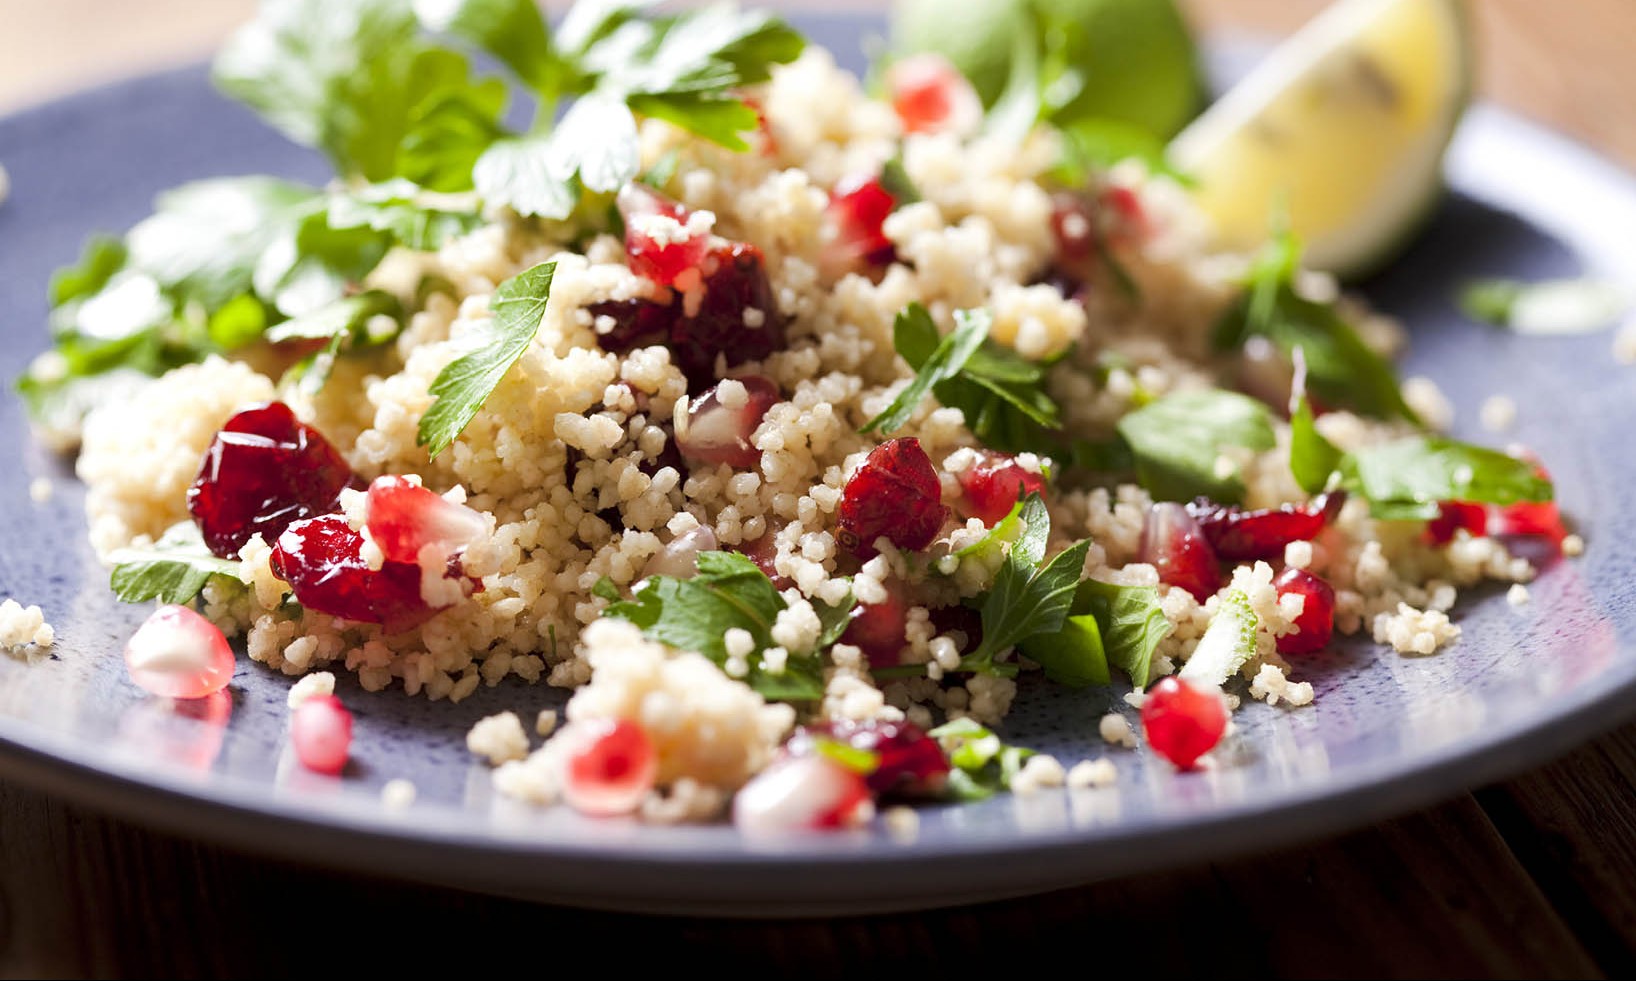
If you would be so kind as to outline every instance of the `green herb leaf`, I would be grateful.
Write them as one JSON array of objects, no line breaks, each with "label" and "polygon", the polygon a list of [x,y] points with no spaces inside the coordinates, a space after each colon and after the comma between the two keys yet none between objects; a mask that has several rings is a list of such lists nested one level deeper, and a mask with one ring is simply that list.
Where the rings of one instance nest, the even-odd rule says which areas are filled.
[{"label": "green herb leaf", "polygon": [[408,180],[395,179],[383,183],[333,194],[328,203],[327,224],[337,230],[364,228],[386,233],[398,244],[417,251],[435,251],[450,239],[470,232],[481,224],[481,216],[476,207],[456,208],[431,199],[422,189]]},{"label": "green herb leaf", "polygon": [[1298,485],[1309,494],[1319,493],[1327,489],[1331,478],[1341,465],[1343,454],[1317,430],[1313,411],[1305,391],[1305,366],[1301,348],[1294,351],[1295,373],[1291,403],[1290,469]]},{"label": "green herb leaf", "polygon": [[[958,318],[955,330],[941,340],[930,355],[917,365],[917,374],[885,410],[866,423],[859,431],[868,434],[878,429],[889,434],[906,424],[917,406],[938,382],[955,377],[986,338],[991,324],[991,318],[966,316]],[[935,335],[936,329],[926,308],[918,303],[911,303],[898,316],[894,325],[895,341],[900,348],[907,346],[913,348],[921,344],[927,330]],[[896,341],[899,334],[905,335],[904,341]]]},{"label": "green herb leaf", "polygon": [[108,557],[113,564],[110,578],[111,586],[119,601],[133,603],[156,600],[169,604],[184,604],[194,599],[212,576],[225,576],[237,579],[242,569],[242,563],[216,557],[206,548],[196,527],[189,521],[173,527],[150,547],[119,549]]},{"label": "green herb leaf", "polygon": [[1462,311],[1475,320],[1509,328],[1519,333],[1557,335],[1589,332],[1605,328],[1617,322],[1631,306],[1631,295],[1615,283],[1591,277],[1528,282],[1506,279],[1487,279],[1468,284],[1461,293],[1459,303]]},{"label": "green herb leaf", "polygon": [[1057,554],[1042,569],[1039,565],[1049,533],[1049,516],[1037,495],[1031,495],[1020,514],[1025,528],[1011,548],[980,608],[984,640],[962,659],[962,670],[1012,674],[1016,666],[997,663],[998,656],[1034,634],[1058,632],[1071,609],[1090,542],[1081,541]]},{"label": "green herb leaf", "polygon": [[492,54],[533,88],[552,90],[559,67],[550,42],[548,27],[534,0],[415,0],[415,11],[425,26],[435,31],[450,33],[468,40]]},{"label": "green herb leaf", "polygon": [[477,191],[487,203],[510,207],[520,215],[562,218],[571,214],[578,200],[578,191],[571,178],[572,173],[563,173],[564,165],[554,154],[550,137],[531,136],[522,138],[502,139],[489,146],[474,165],[473,180]]},{"label": "green herb leaf", "polygon": [[1144,688],[1150,676],[1152,655],[1157,646],[1173,629],[1165,616],[1155,587],[1124,586],[1088,579],[1078,585],[1073,606],[1074,617],[1088,615],[1094,618],[1098,626],[1107,661],[1126,673],[1135,687]]},{"label": "green herb leaf", "polygon": [[1108,661],[1098,621],[1094,616],[1086,615],[1068,615],[1059,630],[1051,633],[1036,633],[1019,642],[1018,648],[1023,654],[1040,665],[1049,680],[1071,688],[1081,688],[1110,683]]},{"label": "green herb leaf", "polygon": [[[381,345],[395,337],[400,329],[403,313],[400,302],[395,296],[380,290],[370,290],[335,302],[310,313],[281,323],[266,332],[266,339],[275,343],[297,339],[327,339],[327,345],[292,369],[285,382],[296,381],[308,395],[319,391],[327,381],[337,358],[346,351]],[[377,330],[377,318],[391,319],[391,330]]]},{"label": "green herb leaf", "polygon": [[53,273],[49,287],[50,304],[55,308],[75,299],[94,295],[102,290],[113,276],[124,267],[127,259],[127,251],[122,241],[108,235],[95,235],[87,240],[77,264],[61,268]]},{"label": "green herb leaf", "polygon": [[907,173],[901,156],[894,156],[883,165],[879,182],[881,186],[893,199],[893,210],[921,201],[922,197]]},{"label": "green herb leaf", "polygon": [[823,697],[822,671],[819,656],[790,656],[784,672],[775,674],[762,669],[756,656],[773,645],[770,628],[786,604],[766,575],[749,559],[735,552],[702,552],[697,558],[698,575],[685,579],[654,575],[632,599],[610,604],[603,614],[628,620],[653,639],[680,650],[699,653],[721,666],[729,659],[724,638],[729,628],[745,629],[756,642],[749,675],[743,680],[765,697],[780,700],[805,701]]},{"label": "green herb leaf", "polygon": [[1245,293],[1217,323],[1213,341],[1218,350],[1238,349],[1249,335],[1265,336],[1289,355],[1299,347],[1306,357],[1308,387],[1326,404],[1381,418],[1399,417],[1418,424],[1419,420],[1403,399],[1396,375],[1390,363],[1371,349],[1332,304],[1315,302],[1297,294],[1293,284],[1299,269],[1299,244],[1288,231],[1276,236],[1254,262]]},{"label": "green herb leaf", "polygon": [[418,425],[417,440],[434,457],[448,447],[461,433],[513,365],[532,342],[544,317],[556,264],[545,261],[501,283],[490,306],[496,314],[475,348],[444,367],[429,388],[434,400]]},{"label": "green herb leaf", "polygon": [[1245,484],[1236,472],[1218,472],[1217,463],[1226,449],[1236,447],[1257,451],[1273,448],[1275,441],[1268,409],[1259,401],[1239,394],[1217,390],[1175,392],[1127,414],[1116,424],[1120,434],[1131,448],[1140,484],[1159,500],[1185,501],[1202,494],[1224,504],[1241,501]]},{"label": "green herb leaf", "polygon": [[855,597],[849,592],[842,601],[832,606],[814,598],[809,600],[819,619],[821,627],[815,650],[825,651],[838,641],[849,625],[856,603]]},{"label": "green herb leaf", "polygon": [[1494,450],[1441,437],[1415,436],[1353,452],[1342,465],[1343,485],[1368,499],[1374,517],[1392,520],[1427,520],[1437,517],[1441,500],[1503,505],[1552,500],[1552,482],[1538,474],[1531,463]]},{"label": "green herb leaf", "polygon": [[610,577],[603,575],[597,580],[591,591],[593,596],[613,602],[621,601],[622,596],[621,591],[615,582]]},{"label": "green herb leaf", "polygon": [[1005,744],[996,734],[968,717],[963,717],[930,730],[928,735],[938,740],[953,768],[950,774],[948,789],[950,796],[958,800],[981,800],[1007,788],[1033,750]]}]

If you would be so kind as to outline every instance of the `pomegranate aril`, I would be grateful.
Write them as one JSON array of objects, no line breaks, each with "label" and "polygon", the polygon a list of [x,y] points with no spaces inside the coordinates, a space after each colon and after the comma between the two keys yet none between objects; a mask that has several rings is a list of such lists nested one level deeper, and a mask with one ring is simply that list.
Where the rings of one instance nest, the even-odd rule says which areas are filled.
[{"label": "pomegranate aril", "polygon": [[774,834],[855,826],[872,815],[872,794],[863,776],[822,754],[816,753],[810,755],[786,756],[770,765],[739,790],[734,800],[733,815],[735,825],[746,834]]},{"label": "pomegranate aril", "polygon": [[479,540],[487,534],[487,523],[476,511],[452,502],[400,476],[382,476],[370,484],[366,499],[366,526],[373,541],[389,561],[416,563],[423,548],[434,545],[446,559]]},{"label": "pomegranate aril", "polygon": [[1187,590],[1202,604],[1220,588],[1222,578],[1216,554],[1195,520],[1183,505],[1171,502],[1160,502],[1153,505],[1144,525],[1139,547],[1138,560],[1155,566],[1161,582]]},{"label": "pomegranate aril", "polygon": [[827,230],[830,237],[826,243],[826,270],[832,277],[854,269],[884,266],[894,260],[894,245],[883,232],[884,222],[896,206],[896,200],[882,185],[877,177],[850,179],[836,186],[826,213]]},{"label": "pomegranate aril", "polygon": [[[720,382],[692,400],[684,419],[678,422],[675,442],[684,457],[708,463],[724,463],[738,469],[753,468],[760,460],[761,453],[750,440],[769,409],[779,401],[780,393],[775,383],[763,377],[750,376]],[[723,399],[722,388],[730,385],[742,386],[745,392]]]},{"label": "pomegranate aril", "polygon": [[1444,545],[1453,540],[1457,531],[1464,530],[1474,537],[1486,536],[1488,528],[1488,508],[1484,505],[1453,501],[1439,502],[1439,513],[1437,517],[1429,520],[1425,530],[1425,540],[1432,545]]},{"label": "pomegranate aril", "polygon": [[1327,581],[1303,569],[1291,567],[1286,569],[1272,582],[1279,596],[1293,593],[1305,597],[1302,612],[1294,621],[1300,632],[1277,637],[1277,651],[1288,654],[1313,653],[1327,647],[1332,637],[1336,593]]},{"label": "pomegranate aril", "polygon": [[1258,559],[1275,559],[1282,556],[1286,545],[1294,541],[1308,541],[1317,536],[1338,511],[1345,498],[1344,491],[1319,495],[1303,505],[1287,504],[1271,509],[1245,510],[1237,506],[1220,505],[1206,498],[1199,498],[1187,505],[1187,509],[1212,547],[1218,559],[1237,562]]},{"label": "pomegranate aril", "polygon": [[654,785],[658,767],[657,751],[645,729],[635,722],[621,719],[579,722],[561,736],[571,743],[564,763],[563,796],[579,812],[594,816],[611,816],[631,813],[637,809]]},{"label": "pomegranate aril", "polygon": [[293,522],[335,510],[340,492],[353,482],[353,472],[339,452],[318,432],[299,422],[286,404],[276,401],[247,408],[231,417],[211,442],[187,495],[187,507],[212,554],[232,558],[258,532],[269,543]]},{"label": "pomegranate aril", "polygon": [[292,524],[278,539],[271,556],[272,572],[290,585],[297,601],[309,609],[354,621],[381,624],[389,634],[411,629],[437,613],[421,596],[421,570],[417,564],[387,561],[378,569],[371,569],[361,554],[363,538],[341,515],[328,515]]},{"label": "pomegranate aril", "polygon": [[886,74],[886,85],[892,105],[906,133],[931,133],[948,132],[961,136],[974,132],[981,120],[983,111],[980,99],[968,80],[943,55],[924,53],[903,58],[890,66]]},{"label": "pomegranate aril", "polygon": [[839,642],[859,647],[867,657],[870,667],[875,668],[894,666],[900,663],[900,653],[907,642],[906,631],[907,605],[896,583],[886,585],[886,598],[876,603],[857,603],[851,612],[848,624]]},{"label": "pomegranate aril", "polygon": [[794,585],[792,580],[780,574],[776,568],[777,548],[777,528],[770,528],[757,539],[731,546],[731,550],[739,553],[750,559],[762,573],[766,575],[776,588],[781,591]]},{"label": "pomegranate aril", "polygon": [[692,227],[690,213],[679,204],[666,198],[647,185],[633,180],[617,193],[616,204],[624,222],[627,263],[632,272],[669,287],[687,270],[698,268],[706,252],[710,237],[708,230]]},{"label": "pomegranate aril", "polygon": [[307,769],[321,774],[338,775],[344,768],[349,756],[354,718],[335,695],[313,695],[304,700],[293,710],[290,726],[290,739],[297,759]]},{"label": "pomegranate aril", "polygon": [[208,696],[223,689],[231,680],[235,666],[235,658],[228,641],[218,628],[192,609],[175,604],[157,608],[128,640],[123,654],[131,679],[143,689],[161,697],[191,699]]},{"label": "pomegranate aril", "polygon": [[1045,492],[1045,480],[1043,475],[1026,469],[1011,456],[997,453],[987,453],[978,463],[957,475],[969,514],[980,519],[987,526],[992,527],[1008,514],[1021,496]]},{"label": "pomegranate aril", "polygon": [[1225,732],[1228,716],[1225,701],[1218,690],[1192,684],[1175,677],[1165,677],[1147,692],[1142,703],[1141,718],[1145,739],[1151,748],[1180,769],[1190,769],[1201,756],[1215,747]]},{"label": "pomegranate aril", "polygon": [[677,579],[688,579],[697,574],[697,557],[702,552],[715,551],[718,547],[718,542],[713,530],[708,526],[701,525],[676,537],[649,560],[642,570],[643,578],[662,575]]},{"label": "pomegranate aril", "polygon": [[934,796],[944,789],[951,765],[938,743],[917,726],[905,721],[838,721],[798,730],[785,747],[793,756],[817,751],[813,741],[826,738],[875,755],[877,763],[864,779],[875,795]]},{"label": "pomegranate aril", "polygon": [[915,437],[894,438],[876,447],[845,485],[838,511],[838,540],[852,552],[865,560],[878,554],[874,541],[884,536],[901,550],[919,551],[933,542],[948,516],[949,509],[941,503],[941,483],[931,461]]}]

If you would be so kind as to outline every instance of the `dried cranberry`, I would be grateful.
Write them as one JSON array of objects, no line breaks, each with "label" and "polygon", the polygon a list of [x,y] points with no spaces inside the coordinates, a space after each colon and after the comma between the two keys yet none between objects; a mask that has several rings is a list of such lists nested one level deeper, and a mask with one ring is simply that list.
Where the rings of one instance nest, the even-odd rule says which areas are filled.
[{"label": "dried cranberry", "polygon": [[877,765],[865,778],[871,792],[877,795],[934,796],[942,791],[951,766],[938,743],[917,726],[905,721],[858,721],[844,720],[802,728],[789,741],[785,751],[797,756],[813,752],[816,739],[825,738],[877,755]]},{"label": "dried cranberry", "polygon": [[1216,554],[1195,520],[1183,505],[1170,502],[1161,502],[1153,505],[1144,525],[1139,548],[1139,560],[1155,567],[1162,582],[1187,590],[1200,602],[1204,602],[1220,588],[1221,576]]},{"label": "dried cranberry", "polygon": [[1286,545],[1294,541],[1308,541],[1318,535],[1338,511],[1345,498],[1344,491],[1319,495],[1303,505],[1286,504],[1274,509],[1245,510],[1237,506],[1221,505],[1201,497],[1186,506],[1219,559],[1236,562],[1257,559],[1275,559],[1282,556]]},{"label": "dried cranberry", "polygon": [[1272,582],[1280,596],[1292,593],[1304,596],[1303,610],[1294,621],[1300,632],[1281,636],[1277,640],[1277,650],[1281,653],[1301,654],[1319,651],[1328,645],[1332,637],[1335,602],[1335,591],[1325,580],[1303,569],[1291,567],[1286,569]]},{"label": "dried cranberry", "polygon": [[966,640],[962,648],[966,651],[975,650],[981,643],[983,635],[981,616],[977,610],[961,605],[955,605],[929,610],[930,620],[937,635],[945,635],[957,631],[965,635]]},{"label": "dried cranberry", "polygon": [[875,448],[845,485],[838,511],[838,541],[852,552],[865,560],[879,553],[873,542],[883,535],[901,550],[919,551],[930,544],[944,524],[950,510],[941,503],[941,484],[931,461],[915,437],[891,439]]},{"label": "dried cranberry", "polygon": [[379,569],[371,569],[362,556],[362,534],[351,529],[343,515],[332,514],[293,523],[279,537],[271,555],[272,572],[291,586],[296,599],[306,608],[354,621],[381,624],[390,634],[409,629],[431,618],[437,612],[421,598],[421,567],[412,563],[385,561]]},{"label": "dried cranberry", "polygon": [[247,408],[232,416],[215,436],[205,454],[198,473],[187,494],[187,507],[212,554],[232,558],[257,533],[271,543],[293,522],[336,510],[339,493],[353,482],[353,472],[339,452],[319,433],[297,420],[287,404],[273,402]]},{"label": "dried cranberry", "polygon": [[958,478],[969,513],[991,528],[1008,514],[1021,496],[1044,492],[1045,480],[1041,474],[1025,469],[1010,455],[988,452],[981,461],[959,474]]},{"label": "dried cranberry", "polygon": [[841,642],[859,647],[865,654],[872,669],[900,664],[900,652],[907,642],[906,633],[907,604],[896,582],[886,585],[886,598],[876,603],[858,603],[853,609],[846,629],[840,638]]},{"label": "dried cranberry", "polygon": [[615,353],[623,353],[641,347],[662,345],[668,342],[672,326],[678,315],[675,305],[642,299],[604,301],[588,305],[587,309],[594,318],[608,317],[612,322],[611,329],[597,332],[597,342],[602,349]]},{"label": "dried cranberry", "polygon": [[1164,678],[1147,692],[1141,708],[1141,720],[1148,745],[1180,769],[1190,769],[1202,755],[1216,746],[1226,729],[1227,713],[1224,701],[1219,691],[1198,686],[1172,676]]}]

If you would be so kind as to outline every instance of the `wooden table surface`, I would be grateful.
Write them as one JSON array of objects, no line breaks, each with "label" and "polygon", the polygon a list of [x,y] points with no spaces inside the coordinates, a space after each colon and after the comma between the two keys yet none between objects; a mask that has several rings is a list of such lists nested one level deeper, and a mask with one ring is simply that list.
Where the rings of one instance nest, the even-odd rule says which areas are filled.
[{"label": "wooden table surface", "polygon": [[[544,974],[560,963],[559,936],[624,968],[699,963],[726,975],[756,969],[796,976],[1032,966],[1057,953],[1087,971],[1168,975],[1626,977],[1636,970],[1636,726],[1627,726],[1545,767],[1426,810],[1319,843],[1285,843],[1268,827],[1267,854],[979,907],[878,917],[781,922],[648,918],[538,906],[273,862],[153,832],[0,781],[0,976],[257,976],[359,968],[373,973],[455,971],[522,964]],[[1565,130],[1635,168],[1636,4],[1633,0],[1473,0],[1483,56],[1480,84],[1483,93]],[[201,56],[250,9],[247,0],[0,0],[0,111],[125,74]],[[1196,0],[1188,5],[1201,24],[1284,31],[1319,5],[1311,0]],[[866,0],[831,1],[826,6],[872,7]]]}]

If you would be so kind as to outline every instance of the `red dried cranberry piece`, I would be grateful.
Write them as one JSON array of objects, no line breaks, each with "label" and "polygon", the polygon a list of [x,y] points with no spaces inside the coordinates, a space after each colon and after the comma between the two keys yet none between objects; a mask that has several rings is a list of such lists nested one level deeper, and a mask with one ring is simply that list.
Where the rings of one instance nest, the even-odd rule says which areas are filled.
[{"label": "red dried cranberry piece", "polygon": [[212,440],[187,495],[187,507],[211,552],[222,557],[235,557],[241,547],[259,532],[267,542],[273,541],[293,522],[335,510],[340,492],[353,482],[353,472],[339,452],[318,432],[298,421],[285,403],[273,402],[247,408],[232,416]]},{"label": "red dried cranberry piece", "polygon": [[978,610],[960,605],[931,609],[929,613],[932,625],[937,635],[945,635],[953,631],[959,631],[965,635],[966,641],[961,650],[966,651],[975,650],[981,643],[983,636],[981,616]]},{"label": "red dried cranberry piece", "polygon": [[875,795],[934,796],[942,791],[951,766],[938,743],[917,726],[905,721],[854,721],[847,720],[821,724],[799,729],[785,748],[794,757],[812,752],[815,738],[827,738],[877,755],[879,765],[864,778]]},{"label": "red dried cranberry piece", "polygon": [[[307,608],[349,620],[381,624],[390,634],[407,630],[433,617],[438,611],[428,606],[421,596],[421,571],[417,564],[387,561],[377,570],[371,570],[361,555],[363,535],[351,529],[343,515],[333,514],[294,522],[280,535],[272,551],[271,566],[273,573],[291,586],[296,599]],[[458,565],[451,563],[452,576],[459,576]]]},{"label": "red dried cranberry piece", "polygon": [[671,348],[673,360],[695,387],[702,387],[714,379],[718,354],[729,368],[753,360],[762,360],[785,346],[784,320],[766,274],[764,256],[757,246],[731,241],[711,249],[703,262],[705,295],[695,316],[677,318],[671,329]]},{"label": "red dried cranberry piece", "polygon": [[663,345],[668,342],[672,326],[679,314],[678,307],[643,299],[604,301],[588,305],[587,309],[594,318],[607,317],[613,321],[612,329],[596,334],[597,344],[604,350],[614,353],[623,353],[642,347]]},{"label": "red dried cranberry piece", "polygon": [[876,447],[845,485],[838,511],[838,541],[864,560],[879,554],[873,543],[883,535],[904,551],[919,551],[930,544],[942,527],[950,510],[941,503],[941,484],[932,463],[916,437],[890,439]]},{"label": "red dried cranberry piece", "polygon": [[1272,583],[1280,596],[1290,593],[1302,595],[1305,599],[1302,612],[1295,620],[1300,632],[1282,636],[1277,639],[1277,648],[1280,653],[1311,653],[1324,649],[1332,638],[1335,595],[1333,588],[1323,579],[1303,569],[1291,567],[1285,569]]},{"label": "red dried cranberry piece", "polygon": [[858,603],[852,610],[847,628],[840,638],[841,642],[859,647],[867,657],[871,668],[894,666],[900,663],[900,653],[906,642],[906,623],[907,605],[895,581],[886,585],[887,597],[879,603]]},{"label": "red dried cranberry piece", "polygon": [[1219,559],[1231,561],[1281,558],[1286,545],[1293,541],[1308,541],[1317,536],[1344,504],[1345,492],[1338,491],[1319,495],[1302,505],[1286,504],[1274,509],[1244,510],[1237,506],[1224,506],[1201,497],[1186,506]]},{"label": "red dried cranberry piece", "polygon": [[1037,493],[1044,495],[1045,481],[1043,475],[1025,469],[1011,456],[999,453],[987,453],[981,461],[958,475],[969,513],[978,518],[987,526],[992,527],[1006,516],[1021,496]]},{"label": "red dried cranberry piece", "polygon": [[1153,505],[1145,523],[1139,547],[1139,559],[1154,566],[1162,582],[1187,590],[1200,602],[1204,602],[1220,588],[1221,574],[1216,554],[1195,520],[1180,503],[1161,502]]}]

